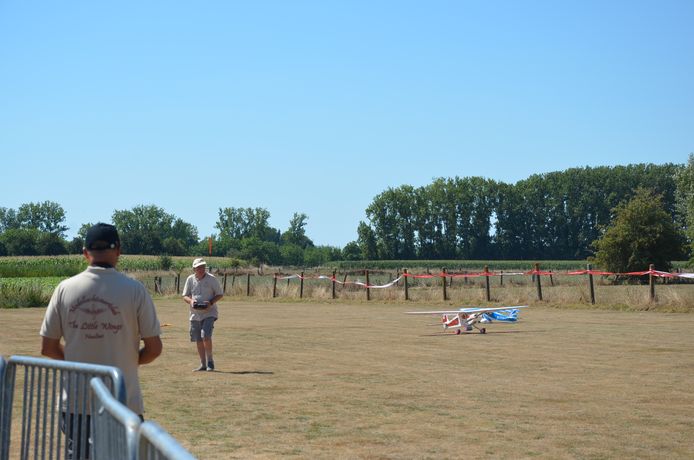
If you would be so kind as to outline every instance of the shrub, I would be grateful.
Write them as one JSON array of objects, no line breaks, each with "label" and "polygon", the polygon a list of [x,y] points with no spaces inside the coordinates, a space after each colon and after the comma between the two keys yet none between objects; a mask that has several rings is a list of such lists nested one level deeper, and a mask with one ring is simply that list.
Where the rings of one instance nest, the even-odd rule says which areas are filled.
[{"label": "shrub", "polygon": [[671,260],[683,257],[685,239],[679,230],[673,223],[671,216],[664,206],[662,196],[646,189],[638,189],[634,198],[621,204],[614,209],[615,217],[603,236],[592,244],[597,249],[595,260],[601,266],[612,272],[626,272],[648,269],[649,264],[653,263],[656,269],[668,271],[671,267]]},{"label": "shrub", "polygon": [[159,258],[160,269],[166,271],[170,270],[173,264],[173,261],[171,257],[167,255],[160,255]]},{"label": "shrub", "polygon": [[50,300],[51,294],[46,291],[40,283],[33,283],[26,285],[4,284],[0,285],[0,308],[15,308],[38,307],[45,307]]}]

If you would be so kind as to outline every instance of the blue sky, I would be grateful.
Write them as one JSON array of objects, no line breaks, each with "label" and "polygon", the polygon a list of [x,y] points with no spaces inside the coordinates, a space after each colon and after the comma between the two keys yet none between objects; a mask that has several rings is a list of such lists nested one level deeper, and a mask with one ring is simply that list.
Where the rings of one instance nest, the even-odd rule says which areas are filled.
[{"label": "blue sky", "polygon": [[32,2],[7,0],[0,2],[0,207],[15,208],[26,202],[56,201],[65,209],[70,238],[85,222],[110,221],[113,211],[154,204],[196,226],[201,237],[213,233],[220,207],[262,207],[271,213],[270,225],[285,231],[294,212],[308,214],[307,234],[315,243],[342,246],[356,238],[356,228],[374,197],[389,187],[427,185],[436,177],[477,176],[513,183],[531,175],[574,167],[648,163],[685,163],[694,143],[694,1],[647,1],[375,1],[260,1]]}]

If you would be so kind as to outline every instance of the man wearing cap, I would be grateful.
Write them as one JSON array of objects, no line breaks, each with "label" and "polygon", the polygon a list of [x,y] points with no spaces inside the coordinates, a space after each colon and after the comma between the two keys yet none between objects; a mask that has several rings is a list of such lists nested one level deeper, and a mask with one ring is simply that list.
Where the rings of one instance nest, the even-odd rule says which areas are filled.
[{"label": "man wearing cap", "polygon": [[60,283],[53,292],[40,331],[42,337],[41,354],[54,359],[115,366],[122,371],[126,388],[127,406],[142,418],[144,408],[137,367],[154,361],[161,353],[160,325],[152,298],[143,284],[117,271],[116,266],[121,252],[119,234],[113,225],[98,223],[87,230],[83,253],[88,262],[86,270]]},{"label": "man wearing cap", "polygon": [[192,265],[194,272],[186,279],[182,295],[190,310],[190,333],[191,341],[196,343],[201,365],[193,371],[214,371],[215,367],[213,355],[212,338],[214,323],[218,317],[217,303],[224,295],[219,281],[206,270],[206,262],[201,258],[196,258]]}]

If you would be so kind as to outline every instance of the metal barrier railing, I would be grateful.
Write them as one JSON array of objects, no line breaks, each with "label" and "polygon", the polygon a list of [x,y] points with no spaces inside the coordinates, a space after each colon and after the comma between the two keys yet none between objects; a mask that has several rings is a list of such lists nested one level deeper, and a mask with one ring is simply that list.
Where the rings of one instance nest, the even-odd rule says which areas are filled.
[{"label": "metal barrier railing", "polygon": [[9,430],[11,424],[7,423],[8,427],[5,427],[4,418],[3,414],[5,413],[5,392],[6,392],[4,383],[5,379],[4,377],[7,363],[4,357],[0,355],[0,458],[2,458],[3,446],[2,442],[6,437],[9,441]]},{"label": "metal barrier railing", "polygon": [[90,382],[92,393],[91,403],[92,411],[91,421],[92,425],[93,451],[95,459],[112,459],[137,460],[137,452],[138,432],[141,422],[140,417],[113,397],[100,378],[92,378]]},{"label": "metal barrier railing", "polygon": [[120,369],[110,366],[19,356],[11,356],[4,367],[4,374],[0,383],[2,400],[0,404],[0,460],[10,460],[10,443],[12,435],[12,415],[17,369],[23,370],[23,390],[21,402],[21,434],[19,451],[13,458],[27,459],[32,458],[86,458],[91,450],[90,441],[90,426],[91,406],[89,402],[89,382],[94,376],[102,379],[108,389],[121,404],[126,402],[125,384]]},{"label": "metal barrier railing", "polygon": [[139,434],[139,460],[195,460],[195,458],[170,435],[155,422],[151,421],[144,421],[140,427]]},{"label": "metal barrier railing", "polygon": [[[115,367],[40,358],[13,356],[7,361],[0,355],[0,460],[33,458],[107,459],[144,460],[195,460],[193,456],[155,422],[145,422],[125,405],[126,393],[121,371]],[[21,404],[21,443],[13,453],[10,449],[15,384],[17,380],[17,368],[24,369],[22,399],[16,402]]]}]

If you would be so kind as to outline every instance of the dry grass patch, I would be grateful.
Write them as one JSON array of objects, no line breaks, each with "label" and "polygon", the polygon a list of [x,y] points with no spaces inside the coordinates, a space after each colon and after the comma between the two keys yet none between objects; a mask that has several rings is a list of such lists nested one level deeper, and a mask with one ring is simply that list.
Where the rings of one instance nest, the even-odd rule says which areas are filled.
[{"label": "dry grass patch", "polygon": [[[164,332],[164,355],[153,364],[140,368],[148,418],[158,422],[200,459],[255,458],[453,458],[462,456],[504,458],[694,458],[694,397],[687,386],[694,378],[693,340],[694,315],[669,313],[563,310],[534,306],[522,312],[522,323],[491,325],[488,334],[456,336],[426,325],[439,320],[403,315],[409,309],[424,309],[410,304],[362,303],[222,302],[215,332],[216,373],[192,373],[197,361],[194,346],[188,340],[186,307],[180,300],[158,300],[157,305]],[[0,331],[0,354],[37,355],[42,309],[0,311],[3,327]]]}]

